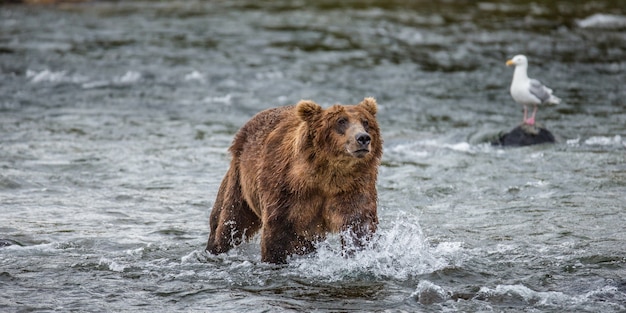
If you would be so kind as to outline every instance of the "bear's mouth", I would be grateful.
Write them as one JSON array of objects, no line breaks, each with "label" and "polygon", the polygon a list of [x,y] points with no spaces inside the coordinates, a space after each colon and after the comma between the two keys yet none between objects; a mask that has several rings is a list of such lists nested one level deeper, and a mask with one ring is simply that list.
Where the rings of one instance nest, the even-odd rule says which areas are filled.
[{"label": "bear's mouth", "polygon": [[366,156],[370,151],[370,150],[366,148],[362,148],[354,151],[352,153],[355,157],[362,158]]}]

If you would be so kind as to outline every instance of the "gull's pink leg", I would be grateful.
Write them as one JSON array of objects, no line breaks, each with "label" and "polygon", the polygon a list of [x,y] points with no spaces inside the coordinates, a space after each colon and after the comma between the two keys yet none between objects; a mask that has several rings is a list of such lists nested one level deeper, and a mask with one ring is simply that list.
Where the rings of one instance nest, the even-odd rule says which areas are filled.
[{"label": "gull's pink leg", "polygon": [[527,119],[527,106],[525,105],[523,105],[523,113],[524,111],[523,123],[526,123]]},{"label": "gull's pink leg", "polygon": [[537,105],[534,105],[533,111],[531,117],[526,120],[525,123],[529,125],[534,125],[535,123],[535,117],[537,110]]}]

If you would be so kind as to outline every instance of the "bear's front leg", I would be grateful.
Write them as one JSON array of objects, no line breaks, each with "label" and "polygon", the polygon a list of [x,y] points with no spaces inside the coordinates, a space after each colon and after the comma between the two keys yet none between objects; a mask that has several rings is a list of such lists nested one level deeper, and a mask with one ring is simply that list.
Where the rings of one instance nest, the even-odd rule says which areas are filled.
[{"label": "bear's front leg", "polygon": [[352,256],[357,251],[363,250],[371,240],[377,228],[376,222],[368,219],[364,221],[358,218],[351,221],[345,225],[341,232],[342,252],[343,256]]},{"label": "bear's front leg", "polygon": [[376,198],[375,194],[368,194],[359,196],[350,195],[349,197],[337,199],[335,208],[335,212],[339,212],[336,218],[342,220],[342,224],[339,229],[341,236],[343,254],[348,256],[352,255],[357,251],[361,250],[368,245],[377,229],[378,220],[376,212]]},{"label": "bear's front leg", "polygon": [[279,264],[285,264],[288,256],[292,253],[294,242],[297,241],[297,237],[293,229],[290,224],[274,223],[270,222],[264,224],[261,239],[261,260],[264,262]]},{"label": "bear's front leg", "polygon": [[[377,215],[377,197],[375,192],[365,193],[352,193],[348,192],[339,195],[327,202],[326,207],[323,214],[327,225],[332,231],[340,234],[342,245],[342,254],[347,256],[352,255],[357,251],[366,247],[369,243],[377,229],[378,220]],[[376,186],[371,186],[368,188],[361,188],[364,190],[372,189]]]}]

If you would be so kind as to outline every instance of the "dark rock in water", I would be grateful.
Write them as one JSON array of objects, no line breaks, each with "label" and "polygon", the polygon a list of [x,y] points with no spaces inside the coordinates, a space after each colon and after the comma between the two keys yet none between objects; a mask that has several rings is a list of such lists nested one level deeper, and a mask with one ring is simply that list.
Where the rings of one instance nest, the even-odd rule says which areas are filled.
[{"label": "dark rock in water", "polygon": [[0,248],[6,247],[14,245],[22,246],[23,245],[18,242],[10,239],[1,239],[0,237]]},{"label": "dark rock in water", "polygon": [[547,143],[555,143],[556,141],[552,133],[547,129],[540,126],[523,124],[515,128],[509,132],[501,135],[492,143],[493,145],[510,146],[524,146]]}]

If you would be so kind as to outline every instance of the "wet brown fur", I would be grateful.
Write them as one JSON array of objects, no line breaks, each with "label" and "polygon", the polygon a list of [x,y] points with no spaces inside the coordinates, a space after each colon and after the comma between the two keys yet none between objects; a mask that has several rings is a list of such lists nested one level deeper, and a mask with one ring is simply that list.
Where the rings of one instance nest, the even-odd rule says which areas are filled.
[{"label": "wet brown fur", "polygon": [[[262,228],[261,243],[262,261],[283,264],[289,255],[313,252],[315,242],[324,238],[328,232],[342,232],[344,245],[359,246],[376,231],[377,223],[377,197],[376,184],[378,167],[382,156],[382,140],[376,119],[377,105],[373,98],[366,98],[357,105],[335,105],[325,110],[314,102],[304,100],[293,106],[268,109],[257,114],[238,131],[229,150],[233,156],[230,167],[221,184],[210,218],[210,234],[206,249],[213,254],[222,253],[250,238]],[[368,134],[370,141],[366,145],[362,136]]]}]

